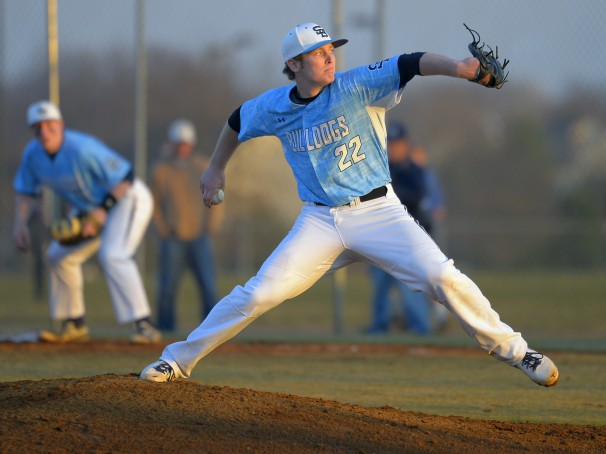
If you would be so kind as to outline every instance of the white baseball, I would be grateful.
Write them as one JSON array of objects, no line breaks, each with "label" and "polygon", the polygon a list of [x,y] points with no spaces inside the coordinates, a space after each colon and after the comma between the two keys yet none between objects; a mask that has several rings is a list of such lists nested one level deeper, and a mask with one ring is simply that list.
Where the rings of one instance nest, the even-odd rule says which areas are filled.
[{"label": "white baseball", "polygon": [[211,201],[211,202],[213,205],[217,205],[223,202],[224,198],[224,192],[222,189],[218,189],[218,190],[213,197]]}]

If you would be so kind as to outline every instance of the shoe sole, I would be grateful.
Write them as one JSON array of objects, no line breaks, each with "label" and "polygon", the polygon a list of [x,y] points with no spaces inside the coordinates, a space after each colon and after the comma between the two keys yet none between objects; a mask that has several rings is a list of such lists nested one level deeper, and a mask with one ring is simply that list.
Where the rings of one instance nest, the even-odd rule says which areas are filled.
[{"label": "shoe sole", "polygon": [[157,377],[158,379],[155,377],[143,376],[139,375],[139,379],[148,381],[156,383],[168,383],[174,381],[174,379],[172,380],[167,379],[164,377]]},{"label": "shoe sole", "polygon": [[559,371],[556,369],[554,373],[550,378],[549,376],[549,381],[545,384],[541,386],[549,387],[558,385],[559,377]]}]

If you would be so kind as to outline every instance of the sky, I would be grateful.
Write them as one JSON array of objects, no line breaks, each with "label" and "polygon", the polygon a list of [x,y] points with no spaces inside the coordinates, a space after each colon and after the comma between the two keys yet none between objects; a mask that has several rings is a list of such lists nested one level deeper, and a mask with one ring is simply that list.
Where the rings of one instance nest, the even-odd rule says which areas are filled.
[{"label": "sky", "polygon": [[[324,26],[334,39],[338,37],[333,31],[333,4],[340,4],[342,36],[351,41],[337,53],[343,68],[367,64],[383,57],[417,51],[430,51],[456,58],[465,58],[471,37],[464,27],[463,22],[480,32],[483,41],[499,46],[500,56],[510,59],[510,84],[522,84],[532,81],[548,94],[559,95],[573,82],[591,85],[603,85],[603,76],[606,72],[606,52],[603,45],[606,41],[606,2],[602,0],[513,0],[509,1],[451,0],[307,0],[303,1],[283,0],[145,0],[146,40],[150,45],[188,54],[195,58],[211,47],[227,53],[238,66],[240,83],[252,82],[267,87],[284,83],[280,50],[283,35],[300,22],[315,22]],[[75,50],[98,52],[109,49],[134,49],[136,0],[58,0],[60,53]],[[45,60],[45,0],[0,0],[2,59],[3,74],[9,81],[18,78],[32,66],[32,62]],[[384,46],[379,46],[373,26],[382,3],[384,20]]]}]

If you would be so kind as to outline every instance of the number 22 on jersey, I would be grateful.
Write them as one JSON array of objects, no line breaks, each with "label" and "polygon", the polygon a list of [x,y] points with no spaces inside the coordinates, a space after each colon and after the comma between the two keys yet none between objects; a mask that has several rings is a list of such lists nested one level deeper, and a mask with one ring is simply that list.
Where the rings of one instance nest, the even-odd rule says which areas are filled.
[{"label": "number 22 on jersey", "polygon": [[334,151],[334,155],[339,158],[339,163],[338,165],[341,172],[353,165],[365,159],[366,155],[360,151],[361,149],[361,141],[359,136],[352,137],[348,143],[336,147]]}]

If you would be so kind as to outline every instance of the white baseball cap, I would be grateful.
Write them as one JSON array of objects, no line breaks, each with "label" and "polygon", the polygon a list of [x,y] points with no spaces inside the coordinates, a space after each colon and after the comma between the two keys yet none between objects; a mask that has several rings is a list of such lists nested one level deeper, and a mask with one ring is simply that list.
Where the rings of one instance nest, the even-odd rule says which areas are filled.
[{"label": "white baseball cap", "polygon": [[27,121],[29,126],[31,126],[42,121],[55,120],[62,120],[62,116],[60,111],[58,107],[54,104],[49,101],[40,101],[30,105],[27,111]]},{"label": "white baseball cap", "polygon": [[285,37],[282,44],[282,49],[283,61],[285,62],[301,54],[306,53],[330,43],[336,48],[348,43],[348,39],[342,39],[332,40],[324,28],[317,24],[313,23],[306,23],[297,26],[288,33]]},{"label": "white baseball cap", "polygon": [[190,120],[186,119],[178,119],[173,122],[169,128],[168,133],[168,137],[171,143],[187,143],[195,146],[197,139],[196,130],[194,124]]}]

